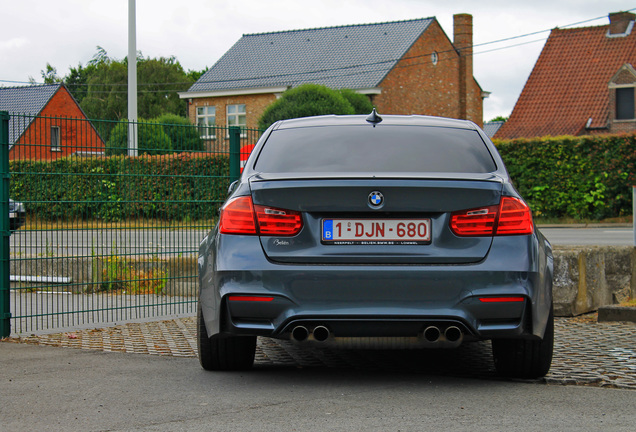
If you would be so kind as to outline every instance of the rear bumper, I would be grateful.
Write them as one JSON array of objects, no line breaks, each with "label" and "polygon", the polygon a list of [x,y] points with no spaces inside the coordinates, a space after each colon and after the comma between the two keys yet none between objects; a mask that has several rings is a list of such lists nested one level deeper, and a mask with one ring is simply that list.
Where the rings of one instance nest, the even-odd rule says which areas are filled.
[{"label": "rear bumper", "polygon": [[[526,319],[531,290],[527,286],[527,278],[522,284],[521,277],[507,274],[502,279],[518,278],[518,284],[508,282],[483,289],[477,296],[471,288],[479,277],[471,272],[458,277],[458,273],[450,269],[424,272],[408,269],[375,272],[362,276],[369,270],[329,271],[294,273],[287,281],[252,290],[241,284],[224,284],[221,290],[220,309],[220,331],[236,334],[247,334],[289,339],[295,326],[304,326],[311,333],[316,326],[326,326],[334,337],[418,337],[430,326],[437,326],[442,332],[449,327],[456,326],[467,336],[479,339],[502,337],[519,337],[530,332]],[[510,303],[482,303],[480,297],[522,295],[526,301]],[[245,301],[240,298],[247,296],[267,296],[271,301]],[[237,273],[223,279],[237,281]],[[272,279],[266,273],[263,279]]]},{"label": "rear bumper", "polygon": [[[310,335],[315,327],[325,326],[335,338],[397,337],[421,339],[424,330],[433,325],[443,333],[449,327],[458,327],[467,339],[519,338],[542,337],[551,302],[551,257],[539,246],[537,236],[497,238],[488,256],[480,263],[465,265],[286,265],[271,263],[265,259],[253,261],[256,245],[250,247],[251,239],[241,242],[241,252],[251,260],[241,261],[246,268],[227,269],[229,262],[237,262],[236,255],[215,256],[214,240],[206,247],[204,240],[200,260],[200,300],[209,335],[224,333],[264,336],[290,340],[293,329],[299,326],[306,327]],[[481,297],[523,296],[524,302],[483,303]],[[267,301],[229,300],[230,296],[264,296],[272,299]]]}]

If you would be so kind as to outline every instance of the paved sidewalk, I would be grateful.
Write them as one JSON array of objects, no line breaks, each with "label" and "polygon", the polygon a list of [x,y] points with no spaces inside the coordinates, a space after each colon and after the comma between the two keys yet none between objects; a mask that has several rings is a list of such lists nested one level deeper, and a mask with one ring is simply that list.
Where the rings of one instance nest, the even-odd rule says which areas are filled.
[{"label": "paved sidewalk", "polygon": [[[331,368],[365,370],[396,370],[420,373],[492,379],[498,379],[494,371],[489,342],[465,344],[455,350],[436,350],[378,351],[299,347],[293,343],[259,337],[256,358],[256,367]],[[545,379],[539,381],[554,384],[594,385],[636,390],[636,323],[597,323],[595,313],[582,318],[556,318],[555,353],[551,371]],[[166,356],[196,357],[196,317],[189,317],[159,322],[133,323],[100,329],[8,339],[4,341],[82,349]]]}]

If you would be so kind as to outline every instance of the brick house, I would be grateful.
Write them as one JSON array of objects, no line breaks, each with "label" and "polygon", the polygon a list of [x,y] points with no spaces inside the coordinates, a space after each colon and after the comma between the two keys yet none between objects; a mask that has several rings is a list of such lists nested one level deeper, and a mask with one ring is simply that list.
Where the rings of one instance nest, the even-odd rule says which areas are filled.
[{"label": "brick house", "polygon": [[9,159],[38,159],[51,160],[70,155],[104,154],[104,142],[64,84],[51,84],[20,87],[0,87],[0,111],[8,111],[10,115],[9,126]]},{"label": "brick house", "polygon": [[287,89],[306,83],[317,83],[336,89],[348,88],[369,96],[380,114],[417,114],[469,119],[481,126],[483,119],[483,98],[487,96],[473,77],[472,38],[472,16],[467,14],[454,15],[454,41],[450,40],[434,17],[414,20],[266,33],[245,35],[228,51],[186,92],[180,93],[180,97],[188,100],[188,115],[192,122],[201,126],[242,126],[255,129],[264,109]]},{"label": "brick house", "polygon": [[636,15],[626,12],[609,14],[610,25],[565,29],[553,29],[529,77],[508,121],[497,132],[494,138],[505,139],[524,137],[603,134],[636,131],[636,116],[633,91],[636,87],[636,32],[633,27]]}]

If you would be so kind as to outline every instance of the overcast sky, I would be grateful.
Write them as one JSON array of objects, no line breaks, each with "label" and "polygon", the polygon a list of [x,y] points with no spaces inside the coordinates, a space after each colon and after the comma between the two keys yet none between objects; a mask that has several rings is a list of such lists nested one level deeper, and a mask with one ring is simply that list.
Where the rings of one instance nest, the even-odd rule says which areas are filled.
[{"label": "overcast sky", "polygon": [[[547,30],[586,21],[575,26],[595,26],[608,24],[608,13],[636,9],[636,0],[455,0],[449,1],[407,0],[137,0],[137,48],[147,57],[176,57],[185,69],[200,70],[213,65],[243,34],[435,17],[452,41],[452,15],[459,13],[473,14],[475,54],[473,74],[484,90],[492,93],[484,103],[484,120],[509,115],[549,34]],[[2,5],[2,24],[0,28],[0,85],[13,86],[26,82],[32,77],[39,83],[47,62],[56,68],[60,76],[66,75],[70,67],[89,62],[100,45],[114,58],[125,58],[128,47],[128,0],[3,0]],[[540,33],[520,38],[516,37],[536,32]],[[488,42],[514,38],[494,44]]]}]

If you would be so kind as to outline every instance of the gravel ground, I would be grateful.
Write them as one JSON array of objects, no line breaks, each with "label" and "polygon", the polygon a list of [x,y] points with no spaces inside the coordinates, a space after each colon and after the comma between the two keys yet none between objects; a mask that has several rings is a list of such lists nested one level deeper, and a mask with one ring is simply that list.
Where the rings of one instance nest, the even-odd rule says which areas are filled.
[{"label": "gravel ground", "polygon": [[[287,367],[304,368],[342,368],[369,370],[398,370],[419,373],[468,377],[487,379],[499,379],[495,373],[489,342],[468,343],[451,350],[367,350],[300,347],[294,343],[259,337],[255,364],[257,368]],[[636,323],[598,323],[596,313],[580,317],[556,319],[555,352],[550,373],[543,379],[537,381],[552,384],[589,385],[636,390],[636,344],[633,339],[636,332]],[[167,321],[126,324],[107,328],[44,335],[7,338],[2,342],[26,343],[79,349],[96,350],[165,356],[196,357],[196,317],[186,317]]]}]

